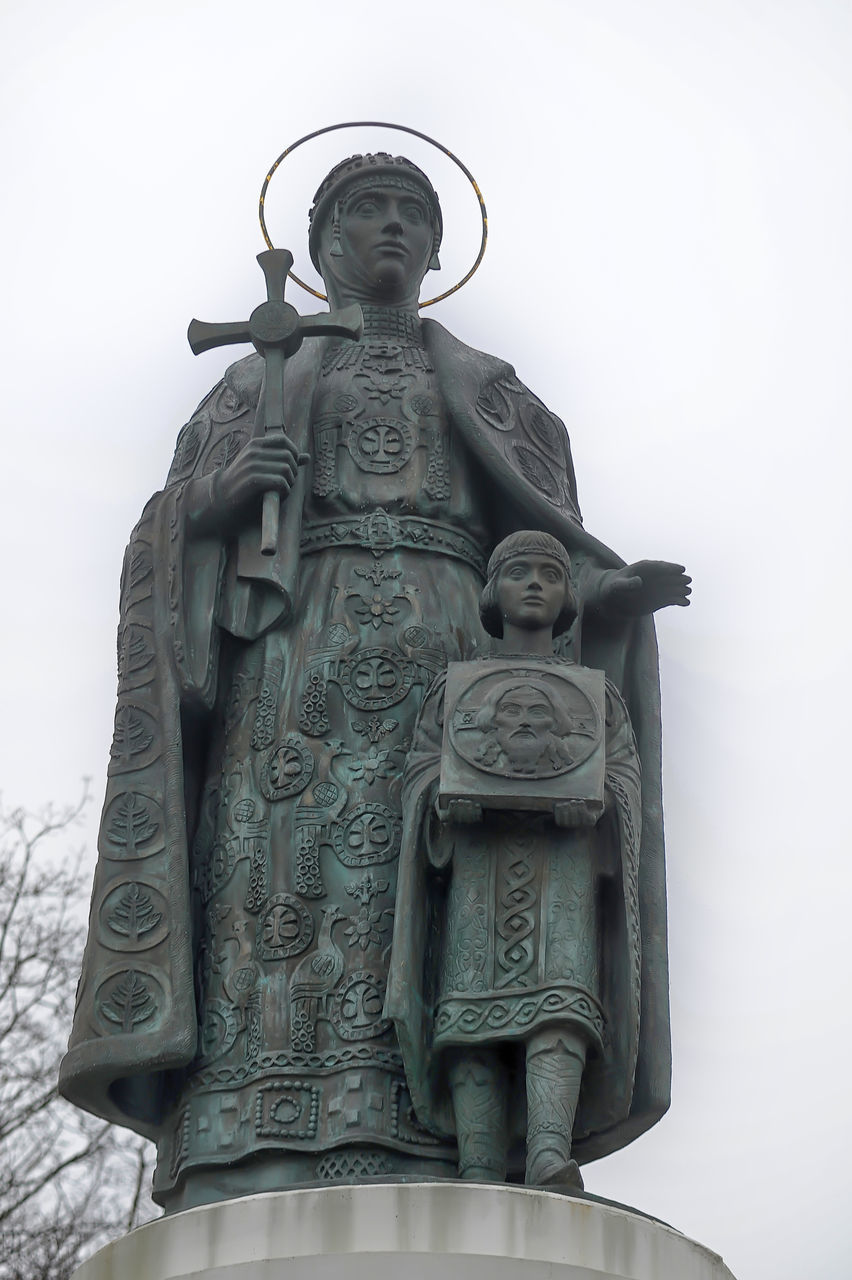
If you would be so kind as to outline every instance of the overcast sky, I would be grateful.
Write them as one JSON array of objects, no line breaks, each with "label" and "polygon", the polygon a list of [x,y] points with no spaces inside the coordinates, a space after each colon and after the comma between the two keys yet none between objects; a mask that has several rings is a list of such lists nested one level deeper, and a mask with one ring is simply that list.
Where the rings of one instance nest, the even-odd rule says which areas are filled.
[{"label": "overcast sky", "polygon": [[[0,17],[2,72],[4,445],[0,492],[4,587],[1,787],[9,803],[73,800],[83,774],[94,778],[87,836],[91,854],[112,726],[118,578],[125,540],[149,494],[163,483],[178,429],[232,356],[192,356],[184,336],[189,318],[242,319],[263,296],[256,200],[268,165],[297,136],[334,121],[380,118],[422,129],[459,154],[480,182],[490,212],[491,246],[474,281],[431,313],[470,344],[504,357],[570,428],[586,528],[629,560],[650,556],[684,561],[695,578],[694,606],[660,615],[674,1052],[673,1108],[661,1124],[626,1151],[585,1169],[587,1188],[659,1216],[723,1255],[739,1280],[845,1280],[852,1272],[850,1193],[850,952],[852,877],[845,793],[850,774],[849,514],[852,305],[852,5],[828,0],[496,0],[400,6],[182,0],[5,0]],[[305,216],[314,189],[332,161],[361,149],[401,149],[429,169],[445,207],[444,281],[464,271],[477,246],[476,200],[444,156],[375,131],[351,131],[302,150],[272,182],[269,229],[309,276]],[[292,287],[291,300],[308,313],[321,305]]]}]

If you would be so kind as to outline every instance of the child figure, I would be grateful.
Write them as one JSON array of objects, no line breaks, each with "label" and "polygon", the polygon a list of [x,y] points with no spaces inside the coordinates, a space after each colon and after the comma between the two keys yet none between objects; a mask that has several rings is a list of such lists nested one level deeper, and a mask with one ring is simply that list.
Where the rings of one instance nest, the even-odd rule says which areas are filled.
[{"label": "child figure", "polygon": [[417,1121],[435,1133],[456,1135],[462,1179],[524,1180],[533,1187],[583,1187],[575,1152],[595,1154],[597,1137],[629,1116],[637,1061],[640,988],[638,865],[641,817],[639,761],[627,711],[617,689],[599,673],[553,655],[553,639],[573,625],[577,612],[566,551],[551,535],[530,530],[509,536],[493,552],[479,609],[484,628],[498,640],[492,660],[452,664],[429,690],[421,711],[405,770],[403,847],[387,1010],[396,1022]]}]

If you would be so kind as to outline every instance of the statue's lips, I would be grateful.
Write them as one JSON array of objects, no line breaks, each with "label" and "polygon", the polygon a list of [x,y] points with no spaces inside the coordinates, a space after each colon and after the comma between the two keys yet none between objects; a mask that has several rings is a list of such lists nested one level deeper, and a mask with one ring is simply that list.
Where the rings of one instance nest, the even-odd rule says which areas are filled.
[{"label": "statue's lips", "polygon": [[409,256],[409,250],[405,245],[399,242],[381,242],[375,246],[377,251],[388,253],[389,252],[405,256]]}]

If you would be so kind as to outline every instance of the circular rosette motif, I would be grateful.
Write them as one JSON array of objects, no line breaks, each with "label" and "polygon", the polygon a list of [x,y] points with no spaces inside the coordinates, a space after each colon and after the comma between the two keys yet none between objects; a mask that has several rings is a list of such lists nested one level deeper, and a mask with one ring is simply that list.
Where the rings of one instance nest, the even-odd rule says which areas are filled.
[{"label": "circular rosette motif", "polygon": [[391,650],[380,648],[366,648],[343,664],[340,675],[340,683],[345,697],[350,704],[362,710],[370,711],[384,709],[403,700],[412,686],[415,673],[414,665]]},{"label": "circular rosette motif", "polygon": [[290,734],[268,751],[264,758],[260,772],[260,787],[263,794],[270,801],[282,800],[300,793],[306,788],[311,779],[314,769],[314,755],[297,734]]},{"label": "circular rosette motif", "polygon": [[363,970],[352,973],[345,981],[336,995],[333,1006],[332,1017],[335,1028],[342,1039],[349,1041],[359,1041],[374,1038],[390,1029],[390,1020],[383,1017],[385,986],[383,978],[369,971]]},{"label": "circular rosette motif", "polygon": [[357,806],[332,828],[332,841],[336,855],[346,867],[359,867],[389,862],[397,857],[400,849],[401,831],[401,820],[388,807],[377,803],[369,802]]},{"label": "circular rosette motif", "polygon": [[308,947],[314,936],[314,923],[309,911],[292,895],[281,893],[271,897],[259,917],[257,927],[257,939],[259,955],[265,960],[281,960],[299,954]]},{"label": "circular rosette motif", "polygon": [[361,470],[373,474],[390,474],[400,471],[410,459],[416,445],[416,432],[411,424],[396,419],[384,417],[374,417],[353,425],[348,433],[347,446],[352,459]]}]

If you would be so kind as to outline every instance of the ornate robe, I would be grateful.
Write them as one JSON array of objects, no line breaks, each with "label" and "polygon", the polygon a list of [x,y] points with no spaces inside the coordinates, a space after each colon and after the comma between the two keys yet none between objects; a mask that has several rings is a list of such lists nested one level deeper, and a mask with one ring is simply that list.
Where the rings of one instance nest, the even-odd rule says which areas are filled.
[{"label": "ornate robe", "polygon": [[[475,656],[484,642],[476,609],[485,561],[494,543],[512,529],[543,527],[570,549],[581,599],[621,560],[581,528],[565,427],[517,380],[509,365],[464,346],[433,321],[413,329],[403,317],[398,332],[367,333],[362,343],[307,342],[285,370],[291,433],[313,462],[282,506],[279,553],[259,555],[259,522],[232,539],[189,536],[190,482],[229,462],[251,435],[263,366],[256,355],[234,364],[181,433],[168,484],[148,505],[128,547],[122,583],[118,703],[84,971],[60,1088],[73,1102],[158,1140],[160,1159],[154,1192],[167,1204],[187,1175],[234,1168],[251,1157],[279,1162],[270,1184],[405,1172],[452,1174],[453,1148],[420,1125],[411,1104],[398,1044],[384,1005],[401,829],[400,777],[413,725],[426,688],[448,660]],[[610,626],[591,612],[582,626],[583,661],[605,669],[628,700],[643,762],[645,808],[638,891],[642,926],[642,1009],[632,1102],[605,1142],[617,1147],[651,1124],[667,1106],[669,1071],[664,878],[659,783],[659,720],[656,653],[651,622]]]},{"label": "ornate robe", "polygon": [[[574,1155],[586,1159],[586,1143],[619,1124],[630,1111],[637,1060],[641,1001],[639,878],[641,795],[639,759],[625,705],[612,685],[607,684],[605,719],[607,812],[595,829],[558,829],[549,813],[486,811],[483,821],[469,826],[439,822],[433,810],[442,760],[445,678],[439,676],[423,703],[407,763],[403,791],[404,830],[387,1010],[396,1022],[417,1116],[434,1132],[452,1134],[453,1119],[444,1052],[451,1047],[516,1046],[544,1028],[572,1027],[590,1048],[575,1122]],[[523,1070],[512,1072],[510,1173],[523,1178],[526,1101]],[[424,922],[412,930],[409,920]]]}]

